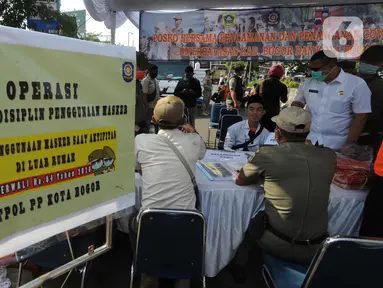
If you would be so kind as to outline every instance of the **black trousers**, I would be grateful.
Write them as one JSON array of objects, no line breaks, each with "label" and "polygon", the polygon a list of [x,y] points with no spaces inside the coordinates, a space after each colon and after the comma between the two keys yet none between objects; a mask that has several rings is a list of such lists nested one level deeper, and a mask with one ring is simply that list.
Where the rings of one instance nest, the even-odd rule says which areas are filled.
[{"label": "black trousers", "polygon": [[272,116],[266,114],[262,117],[261,121],[264,126],[268,131],[273,132],[274,132],[276,127],[276,123],[275,123],[271,120]]},{"label": "black trousers", "polygon": [[362,224],[360,230],[360,236],[369,237],[374,237],[383,238],[383,223],[382,225],[383,217],[383,177],[378,177],[373,181],[371,190],[366,199],[364,207]]}]

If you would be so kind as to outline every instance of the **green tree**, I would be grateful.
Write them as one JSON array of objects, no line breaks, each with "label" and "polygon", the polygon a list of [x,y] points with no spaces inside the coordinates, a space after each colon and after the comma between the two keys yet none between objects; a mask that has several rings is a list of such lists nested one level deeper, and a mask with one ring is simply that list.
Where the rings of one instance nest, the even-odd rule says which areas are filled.
[{"label": "green tree", "polygon": [[61,13],[60,11],[56,11],[52,9],[52,8],[45,5],[38,5],[37,8],[38,12],[37,13],[41,20],[52,21],[56,21],[59,23],[58,32],[57,34],[63,36],[74,38],[78,38],[78,29],[77,25],[76,18],[65,13]]},{"label": "green tree", "polygon": [[92,42],[103,42],[100,38],[102,34],[100,33],[89,32],[85,34],[84,40]]},{"label": "green tree", "polygon": [[150,66],[151,65],[148,60],[146,56],[143,52],[138,52],[137,50],[136,55],[136,62],[138,67],[142,70],[147,70]]},{"label": "green tree", "polygon": [[25,29],[26,27],[26,20],[30,18],[35,17],[39,14],[39,6],[36,2],[36,0],[0,0],[0,25],[6,26]]},{"label": "green tree", "polygon": [[58,34],[64,36],[70,37],[77,38],[77,24],[75,18],[67,15],[58,11],[55,11],[49,7],[43,4],[39,3],[35,0],[0,0],[0,25],[24,29],[27,28],[27,19],[38,17],[43,20],[54,20],[59,22]]},{"label": "green tree", "polygon": [[298,74],[305,74],[309,72],[307,62],[297,61],[291,61],[287,62],[284,62],[283,65],[286,70],[287,68],[289,73]]}]

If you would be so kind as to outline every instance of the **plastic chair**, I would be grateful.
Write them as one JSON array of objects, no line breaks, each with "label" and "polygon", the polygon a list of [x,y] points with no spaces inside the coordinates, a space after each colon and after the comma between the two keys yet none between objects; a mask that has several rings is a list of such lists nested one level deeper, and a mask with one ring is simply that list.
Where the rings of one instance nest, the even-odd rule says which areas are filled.
[{"label": "plastic chair", "polygon": [[227,132],[228,128],[234,124],[243,120],[242,116],[238,115],[224,115],[221,120],[219,134],[217,138],[215,138],[219,140],[218,147],[219,150],[223,150],[223,147]]},{"label": "plastic chair", "polygon": [[177,210],[147,209],[141,213],[138,219],[138,224],[137,243],[134,262],[132,266],[130,287],[133,287],[133,283],[134,275],[145,274],[153,277],[177,280],[178,279],[194,279],[203,280],[203,287],[205,287],[204,271],[205,253],[206,222],[202,214],[197,211],[187,210]]},{"label": "plastic chair", "polygon": [[220,132],[221,134],[220,128],[222,124],[222,117],[225,115],[239,115],[239,113],[238,109],[235,108],[231,110],[229,110],[225,107],[227,106],[225,104],[224,107],[220,109],[220,114],[218,124],[219,122],[218,127],[219,127],[216,132],[216,137],[215,141],[214,148],[216,148],[216,140],[220,138]]},{"label": "plastic chair", "polygon": [[219,122],[221,114],[220,113],[221,109],[224,108],[225,104],[219,103],[213,103],[211,110],[209,127],[208,132],[208,145],[210,145],[210,137],[211,129],[218,129],[219,127]]},{"label": "plastic chair", "polygon": [[[317,253],[307,271],[301,285],[297,286],[290,286],[285,282],[290,278],[283,278],[274,267],[268,266],[263,271],[263,275],[269,278],[269,282],[265,281],[270,288],[289,287],[317,288],[328,287],[345,287],[350,288],[355,287],[377,287],[377,283],[381,283],[381,268],[383,264],[383,239],[377,240],[362,238],[337,236],[337,237],[328,238],[324,243],[322,247]],[[283,285],[277,285],[282,281]]]}]

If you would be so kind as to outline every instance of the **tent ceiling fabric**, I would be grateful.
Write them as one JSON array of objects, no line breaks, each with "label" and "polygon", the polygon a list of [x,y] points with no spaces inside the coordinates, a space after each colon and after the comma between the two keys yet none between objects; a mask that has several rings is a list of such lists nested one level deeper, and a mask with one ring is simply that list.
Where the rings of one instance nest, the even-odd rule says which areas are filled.
[{"label": "tent ceiling fabric", "polygon": [[[90,15],[97,21],[104,21],[106,27],[111,28],[111,11],[117,11],[116,24],[117,28],[121,26],[128,18],[138,29],[139,23],[139,12],[135,11],[152,10],[173,10],[213,8],[229,7],[233,6],[233,0],[212,0],[208,1],[204,0],[161,0],[141,0],[137,1],[127,0],[83,0],[86,7]],[[381,2],[376,0],[320,0],[316,1],[304,0],[298,0],[292,4],[290,0],[236,0],[235,5],[240,9],[239,7],[248,8],[256,8],[282,6],[307,6],[318,5],[355,4],[363,2],[363,4]]]}]

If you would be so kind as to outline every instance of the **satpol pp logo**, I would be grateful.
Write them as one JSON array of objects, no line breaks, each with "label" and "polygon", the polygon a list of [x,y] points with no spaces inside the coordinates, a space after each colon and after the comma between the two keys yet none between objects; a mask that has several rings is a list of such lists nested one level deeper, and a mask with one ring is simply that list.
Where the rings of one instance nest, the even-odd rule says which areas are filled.
[{"label": "satpol pp logo", "polygon": [[328,57],[335,57],[339,59],[353,59],[357,58],[362,54],[363,50],[363,24],[362,20],[356,17],[329,17],[324,20],[323,27],[323,49],[325,53]]}]

